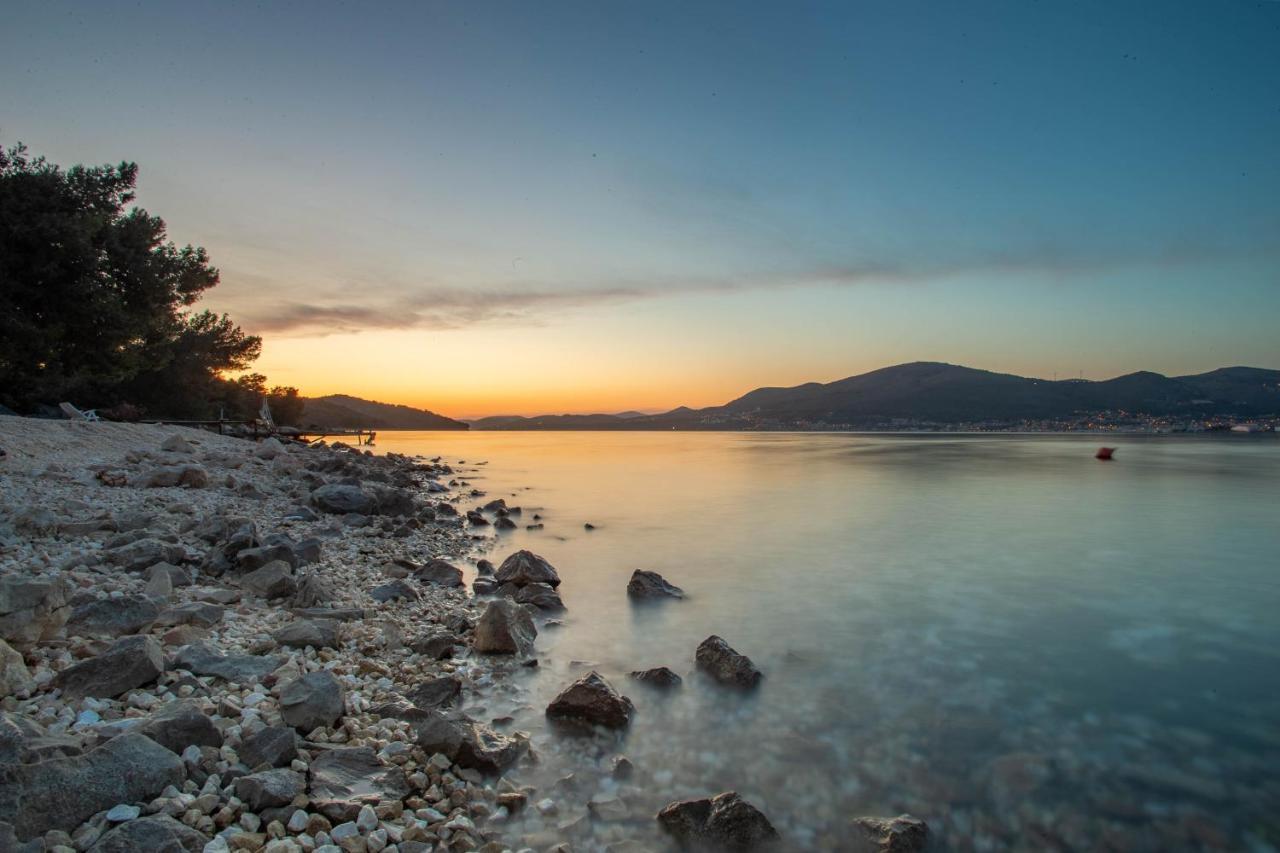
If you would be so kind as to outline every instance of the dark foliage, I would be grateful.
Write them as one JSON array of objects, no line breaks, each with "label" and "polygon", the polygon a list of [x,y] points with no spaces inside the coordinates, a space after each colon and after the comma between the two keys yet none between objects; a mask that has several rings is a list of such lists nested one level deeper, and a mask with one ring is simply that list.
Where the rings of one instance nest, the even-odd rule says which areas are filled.
[{"label": "dark foliage", "polygon": [[151,417],[216,417],[220,406],[234,405],[227,414],[240,416],[257,409],[250,390],[220,377],[223,372],[244,370],[260,355],[261,338],[247,335],[226,317],[191,309],[204,291],[218,284],[219,276],[202,247],[176,247],[167,237],[163,220],[132,204],[138,169],[135,163],[63,169],[18,147],[0,151],[0,403],[22,411],[68,399],[83,407],[116,407],[127,403]]}]

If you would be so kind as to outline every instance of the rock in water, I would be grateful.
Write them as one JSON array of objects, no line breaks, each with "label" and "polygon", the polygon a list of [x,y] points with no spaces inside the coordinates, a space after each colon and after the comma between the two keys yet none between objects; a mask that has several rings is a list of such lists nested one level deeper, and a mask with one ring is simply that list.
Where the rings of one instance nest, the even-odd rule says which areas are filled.
[{"label": "rock in water", "polygon": [[311,673],[293,681],[283,687],[280,694],[280,714],[285,723],[307,733],[320,726],[330,726],[343,714],[345,707],[345,692],[342,686],[329,671]]},{"label": "rock in water", "polygon": [[610,728],[622,728],[628,726],[635,709],[630,699],[621,695],[597,671],[591,671],[562,691],[547,707],[546,715],[553,719],[604,726]]},{"label": "rock in water", "polygon": [[69,600],[71,584],[63,578],[55,581],[6,577],[0,580],[0,638],[20,648],[54,638],[71,615]]},{"label": "rock in water", "polygon": [[0,764],[0,815],[13,822],[19,839],[31,839],[53,828],[70,832],[93,815],[122,802],[149,802],[168,786],[181,786],[185,775],[180,757],[137,732],[124,734],[85,754],[70,758],[55,758],[32,764]]},{"label": "rock in water", "polygon": [[658,667],[641,671],[634,671],[629,674],[631,678],[644,684],[654,687],[667,689],[681,686],[683,680],[677,673],[666,667]]},{"label": "rock in water", "polygon": [[683,590],[669,583],[659,574],[655,572],[636,569],[627,585],[627,593],[632,599],[643,600],[653,600],[665,598],[683,599],[684,595]]},{"label": "rock in water", "polygon": [[518,603],[531,605],[545,611],[560,611],[566,609],[557,591],[552,587],[544,583],[532,583],[520,588],[516,594],[515,599]]},{"label": "rock in water", "polygon": [[928,827],[924,821],[909,815],[904,814],[891,818],[863,817],[853,819],[851,826],[855,834],[862,835],[865,841],[862,849],[876,853],[919,853],[924,850],[928,839]]},{"label": "rock in water", "polygon": [[697,667],[722,684],[742,688],[751,688],[758,685],[763,676],[748,657],[737,652],[718,636],[713,635],[702,642],[696,652]]},{"label": "rock in water", "polygon": [[499,584],[512,583],[520,587],[535,583],[543,583],[556,588],[561,582],[554,567],[542,557],[527,550],[521,550],[506,558],[496,572],[494,579]]},{"label": "rock in water", "polygon": [[529,613],[521,606],[509,599],[501,598],[489,602],[476,625],[473,640],[473,647],[477,652],[495,654],[526,654],[531,653],[537,630]]},{"label": "rock in water", "polygon": [[166,815],[161,814],[140,818],[121,824],[104,835],[89,849],[88,853],[138,853],[143,850],[149,853],[200,853],[209,841],[206,835]]},{"label": "rock in water", "polygon": [[52,683],[62,690],[65,697],[76,699],[87,697],[114,698],[132,689],[154,681],[164,670],[164,658],[160,643],[148,636],[131,636],[119,639],[102,654],[79,663],[59,673]]},{"label": "rock in water", "polygon": [[734,792],[726,792],[709,799],[689,800],[671,803],[659,812],[657,819],[663,828],[682,845],[700,849],[720,851],[750,851],[770,849],[780,840],[777,832],[761,812]]}]

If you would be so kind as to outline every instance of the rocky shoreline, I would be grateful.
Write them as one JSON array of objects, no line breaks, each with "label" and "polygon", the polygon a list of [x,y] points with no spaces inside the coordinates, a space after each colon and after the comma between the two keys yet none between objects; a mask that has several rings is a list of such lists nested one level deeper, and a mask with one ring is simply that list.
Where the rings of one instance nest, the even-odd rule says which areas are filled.
[{"label": "rocky shoreline", "polygon": [[[77,851],[174,850],[366,851],[643,850],[652,846],[628,838],[625,824],[594,835],[586,829],[621,809],[631,765],[620,753],[611,758],[618,796],[595,802],[583,819],[561,817],[556,793],[521,784],[522,769],[538,764],[537,751],[488,700],[515,694],[511,678],[537,665],[535,638],[563,608],[556,569],[526,550],[508,556],[496,567],[482,556],[495,540],[473,532],[486,525],[513,526],[520,509],[483,497],[444,462],[331,447],[249,442],[192,430],[116,424],[0,420],[0,710],[0,849]],[[731,791],[711,798],[673,803],[647,820],[664,828],[671,844],[702,849],[789,849],[760,811]],[[626,729],[636,707],[592,671],[564,688],[545,716],[568,737]],[[927,832],[921,822],[906,818],[850,823],[850,845],[871,850],[920,850]],[[731,689],[751,690],[763,674],[716,636],[697,649],[698,668]],[[627,592],[633,599],[680,596],[680,590],[652,573],[638,572]],[[640,682],[670,687],[680,676],[663,668],[634,674]]]}]

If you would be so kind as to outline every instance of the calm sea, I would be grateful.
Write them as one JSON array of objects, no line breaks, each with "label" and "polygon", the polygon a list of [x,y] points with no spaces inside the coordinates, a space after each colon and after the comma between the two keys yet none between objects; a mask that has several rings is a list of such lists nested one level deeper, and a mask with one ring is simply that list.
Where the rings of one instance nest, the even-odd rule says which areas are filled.
[{"label": "calm sea", "polygon": [[[929,821],[939,850],[1274,850],[1280,846],[1280,445],[1275,436],[1213,438],[699,433],[385,433],[380,434],[378,451],[442,456],[486,496],[524,507],[520,530],[496,536],[486,555],[496,562],[520,547],[542,554],[559,569],[567,612],[538,638],[540,668],[516,672],[483,695],[484,717],[514,717],[509,727],[532,732],[540,763],[513,775],[557,802],[554,816],[530,809],[512,831],[576,837],[586,850],[631,837],[659,850],[652,813],[671,799],[734,789],[761,807],[794,849],[847,849],[850,817],[908,812]],[[638,705],[635,723],[621,740],[572,738],[547,730],[541,710],[560,688],[595,667]],[[717,633],[764,670],[764,684],[751,696],[724,692],[694,675],[694,648]],[[688,600],[638,608],[628,602],[624,586],[634,568],[654,569],[687,591]],[[663,695],[628,680],[630,670],[666,665],[685,676],[683,689]],[[636,764],[634,779],[619,785],[608,772],[619,753]],[[1119,448],[1112,463],[1092,458],[1103,443]],[[536,511],[545,529],[525,531]]]}]

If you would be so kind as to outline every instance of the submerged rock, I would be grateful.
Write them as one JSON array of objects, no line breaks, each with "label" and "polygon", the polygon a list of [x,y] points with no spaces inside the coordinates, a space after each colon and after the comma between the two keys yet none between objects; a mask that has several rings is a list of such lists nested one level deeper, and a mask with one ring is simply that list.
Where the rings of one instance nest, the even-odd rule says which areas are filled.
[{"label": "submerged rock", "polygon": [[518,589],[515,596],[517,603],[531,605],[541,610],[554,612],[564,610],[565,607],[556,589],[545,583],[531,583]]},{"label": "submerged rock", "polygon": [[473,640],[473,647],[476,652],[494,654],[527,654],[531,652],[538,632],[532,618],[522,606],[507,598],[501,598],[489,602],[476,625]]},{"label": "submerged rock", "polygon": [[510,583],[521,587],[535,583],[542,583],[557,588],[561,582],[554,567],[542,557],[527,550],[521,550],[510,555],[502,562],[493,579],[500,585]]},{"label": "submerged rock", "polygon": [[671,598],[680,599],[684,598],[683,590],[669,583],[659,573],[638,569],[633,572],[627,586],[627,593],[630,598],[638,600],[656,600],[664,598]]},{"label": "submerged rock", "polygon": [[737,652],[718,636],[713,635],[705,640],[699,645],[695,655],[698,668],[709,675],[718,682],[725,685],[742,688],[752,688],[758,685],[763,676],[748,657]]},{"label": "submerged rock", "polygon": [[726,792],[709,799],[695,799],[671,803],[659,812],[656,820],[679,844],[697,849],[720,851],[749,851],[769,849],[779,841],[778,833],[763,814],[735,792]]},{"label": "submerged rock", "polygon": [[682,685],[682,677],[667,667],[657,667],[652,669],[630,672],[630,678],[652,687],[667,689],[678,687]]},{"label": "submerged rock", "polygon": [[854,833],[862,837],[863,845],[860,849],[876,853],[919,853],[925,849],[929,834],[927,825],[924,821],[909,815],[904,814],[891,818],[867,817],[855,818],[850,825]]},{"label": "submerged rock", "polygon": [[604,726],[610,728],[623,728],[629,725],[635,709],[630,699],[617,693],[610,683],[594,670],[580,678],[564,690],[547,706],[546,715],[553,719]]}]

